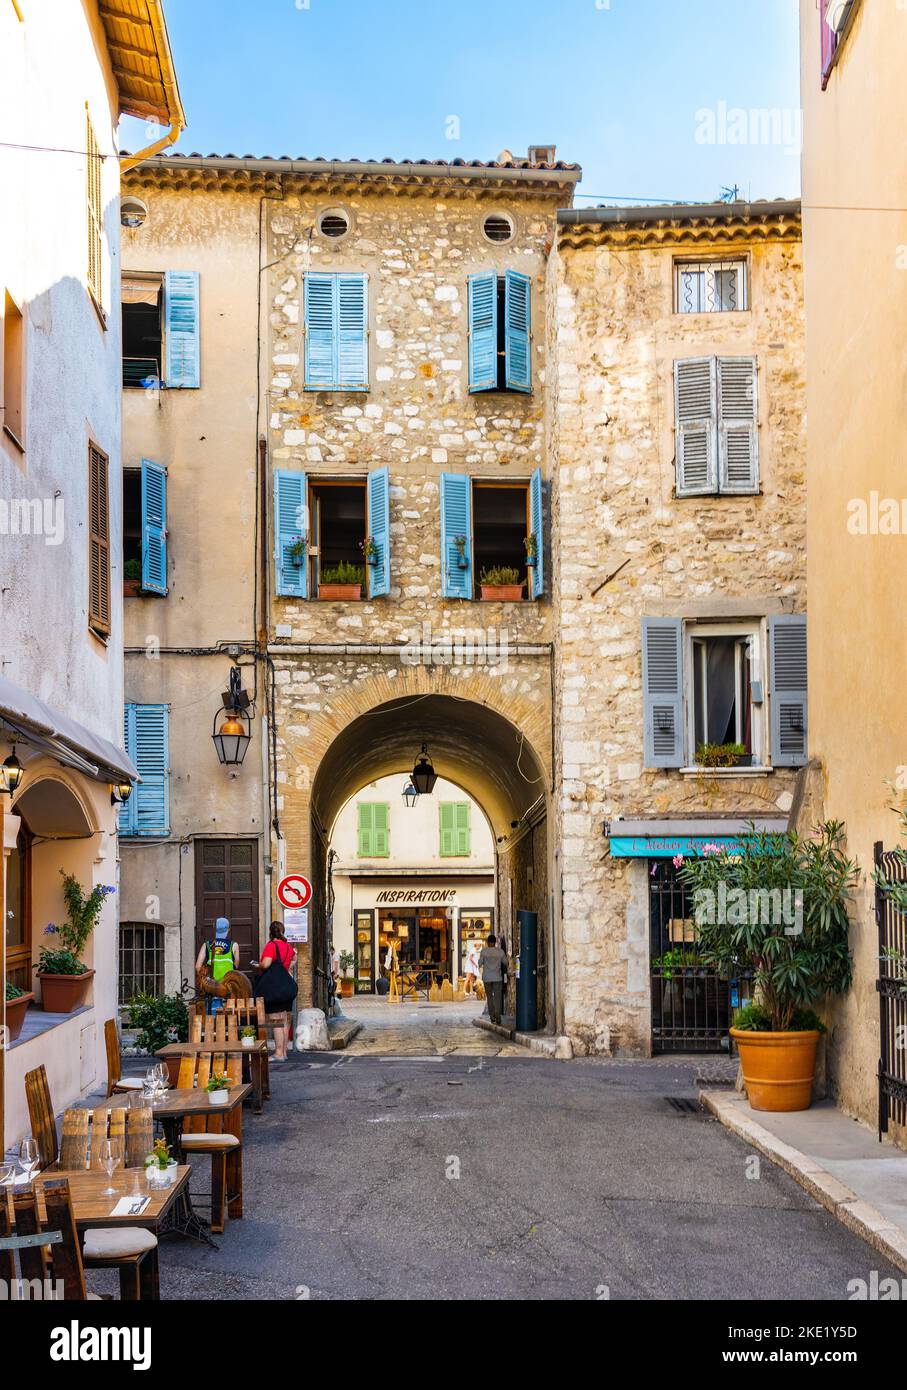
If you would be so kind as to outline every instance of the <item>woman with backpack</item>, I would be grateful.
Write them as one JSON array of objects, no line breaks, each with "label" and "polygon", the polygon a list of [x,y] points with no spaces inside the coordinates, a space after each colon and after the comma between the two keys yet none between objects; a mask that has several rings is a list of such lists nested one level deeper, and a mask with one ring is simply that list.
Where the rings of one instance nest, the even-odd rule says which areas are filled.
[{"label": "woman with backpack", "polygon": [[287,1045],[289,1025],[288,1014],[296,997],[298,988],[294,974],[298,962],[295,948],[286,940],[282,923],[273,920],[270,927],[270,939],[262,952],[259,964],[261,972],[255,986],[255,996],[264,1000],[267,1019],[273,1029],[275,1046],[272,1062],[283,1062],[287,1060]]}]

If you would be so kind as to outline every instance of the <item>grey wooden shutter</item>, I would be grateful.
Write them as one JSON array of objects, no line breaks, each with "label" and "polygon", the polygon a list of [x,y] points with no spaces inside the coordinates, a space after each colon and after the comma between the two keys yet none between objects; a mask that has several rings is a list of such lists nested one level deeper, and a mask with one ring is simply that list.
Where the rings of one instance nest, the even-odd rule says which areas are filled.
[{"label": "grey wooden shutter", "polygon": [[758,452],[757,364],[755,358],[719,358],[717,371],[718,389],[718,426],[719,488],[722,493],[754,493],[759,487]]},{"label": "grey wooden shutter", "polygon": [[716,359],[710,357],[679,360],[674,362],[676,492],[679,497],[717,492],[717,404]]},{"label": "grey wooden shutter", "polygon": [[769,640],[770,650],[772,761],[776,767],[793,767],[805,765],[808,755],[807,621],[805,615],[786,615],[769,618]]},{"label": "grey wooden shutter", "polygon": [[644,759],[646,767],[675,768],[684,766],[683,687],[683,645],[682,620],[678,618],[642,618],[644,720]]}]

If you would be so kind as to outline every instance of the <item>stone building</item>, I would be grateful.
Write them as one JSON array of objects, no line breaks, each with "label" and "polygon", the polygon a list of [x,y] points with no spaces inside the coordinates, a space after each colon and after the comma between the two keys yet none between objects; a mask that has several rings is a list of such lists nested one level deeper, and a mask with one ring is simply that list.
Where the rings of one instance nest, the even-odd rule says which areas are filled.
[{"label": "stone building", "polygon": [[[738,838],[750,819],[766,827],[787,827],[806,750],[804,353],[799,206],[780,203],[563,210],[548,271],[549,461],[552,476],[553,596],[555,612],[557,846],[563,913],[560,930],[563,1027],[579,1051],[714,1048],[726,1033],[733,992],[696,975],[687,908],[673,881],[673,856],[705,841]],[[701,746],[738,745],[732,767],[703,767]]]},{"label": "stone building", "polygon": [[[308,942],[299,944],[304,998],[322,999],[329,936],[327,864],[332,824],[348,800],[367,782],[411,770],[424,743],[439,775],[464,788],[484,808],[495,836],[499,915],[536,909],[543,919],[544,966],[554,964],[547,822],[553,757],[551,560],[547,520],[545,272],[559,208],[569,204],[580,171],[541,147],[522,160],[504,154],[495,164],[351,163],[178,156],[146,162],[127,178],[149,215],[125,246],[133,381],[126,401],[124,462],[132,470],[133,523],[144,596],[128,603],[126,702],[149,733],[149,774],[162,788],[153,816],[124,830],[124,922],[164,938],[168,985],[187,973],[214,914],[241,915],[246,965],[275,903],[275,879],[288,871],[308,873],[316,887]],[[241,768],[220,769],[208,738],[232,662],[240,668],[251,703],[252,750]],[[552,968],[541,970],[539,990],[543,1010],[557,995]],[[482,574],[492,569],[512,591],[482,596]]]}]

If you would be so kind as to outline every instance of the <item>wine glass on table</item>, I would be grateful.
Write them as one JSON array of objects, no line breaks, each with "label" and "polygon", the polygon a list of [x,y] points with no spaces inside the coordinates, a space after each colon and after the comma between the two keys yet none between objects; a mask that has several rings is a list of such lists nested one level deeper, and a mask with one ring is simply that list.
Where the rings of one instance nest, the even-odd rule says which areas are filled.
[{"label": "wine glass on table", "polygon": [[39,1163],[39,1153],[37,1143],[33,1138],[26,1138],[21,1141],[19,1148],[19,1162],[26,1175],[26,1185],[31,1185],[34,1173]]},{"label": "wine glass on table", "polygon": [[112,1184],[113,1174],[121,1159],[121,1147],[119,1139],[102,1139],[100,1144],[99,1155],[101,1165],[108,1177],[109,1186],[104,1191],[103,1195],[114,1195],[116,1191]]}]

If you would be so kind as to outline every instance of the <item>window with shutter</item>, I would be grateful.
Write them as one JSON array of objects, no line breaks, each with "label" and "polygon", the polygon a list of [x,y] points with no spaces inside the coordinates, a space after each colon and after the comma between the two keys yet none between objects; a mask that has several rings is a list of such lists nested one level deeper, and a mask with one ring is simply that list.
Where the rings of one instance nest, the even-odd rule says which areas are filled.
[{"label": "window with shutter", "polygon": [[785,615],[769,618],[769,638],[771,665],[771,692],[772,761],[775,766],[792,767],[805,765],[808,757],[808,712],[807,621],[805,615]]},{"label": "window with shutter", "polygon": [[468,857],[470,853],[470,804],[466,802],[441,802],[439,805],[440,857]]},{"label": "window with shutter", "polygon": [[305,334],[304,383],[308,390],[368,390],[368,276],[360,273],[310,273],[304,276],[304,330]]},{"label": "window with shutter", "polygon": [[502,277],[492,270],[468,277],[469,390],[473,393],[488,391],[531,393],[531,279],[517,271],[507,271]]},{"label": "window with shutter", "polygon": [[167,474],[166,470],[150,460],[142,460],[141,473],[142,543],[142,590],[166,596],[168,590],[167,578],[166,505]]},{"label": "window with shutter", "polygon": [[717,365],[718,393],[718,429],[719,491],[723,493],[752,493],[758,491],[757,375],[756,362],[754,358],[719,358]]},{"label": "window with shutter", "polygon": [[119,825],[121,835],[138,837],[165,836],[170,833],[169,812],[169,706],[128,703],[124,713],[124,735],[126,750],[139,772],[142,781],[136,784],[129,800],[121,810]]},{"label": "window with shutter", "polygon": [[442,595],[447,597],[469,599],[473,593],[471,487],[469,476],[443,473],[440,480],[441,498]]},{"label": "window with shutter", "polygon": [[497,355],[498,333],[498,307],[497,276],[494,270],[471,276],[468,282],[468,331],[469,389],[472,393],[496,389],[498,378]]},{"label": "window with shutter", "polygon": [[375,803],[359,802],[358,807],[358,856],[365,858],[382,858],[389,857],[389,830],[390,808],[389,803]]},{"label": "window with shutter", "polygon": [[530,482],[530,535],[532,546],[529,563],[530,597],[536,601],[545,595],[545,539],[544,516],[544,494],[541,468],[537,468],[532,474]]},{"label": "window with shutter", "polygon": [[90,443],[89,453],[89,627],[103,637],[109,636],[111,630],[110,591],[109,501],[108,488],[108,458],[99,448]]},{"label": "window with shutter", "polygon": [[306,475],[300,471],[277,470],[274,475],[275,539],[275,578],[277,595],[304,598],[308,596],[308,562],[307,545],[309,533],[306,494]]},{"label": "window with shutter", "polygon": [[526,393],[531,392],[531,282],[528,276],[508,270],[505,275],[505,387],[510,390]]},{"label": "window with shutter", "polygon": [[200,387],[200,305],[198,272],[188,271],[167,271],[164,278],[165,376],[165,384],[168,389],[195,389]]},{"label": "window with shutter", "polygon": [[389,504],[390,498],[389,469],[385,467],[370,472],[368,476],[368,526],[369,536],[375,551],[369,555],[366,567],[368,577],[369,597],[375,598],[389,594],[391,581],[391,542]]},{"label": "window with shutter", "polygon": [[88,288],[99,308],[103,308],[103,213],[102,190],[102,157],[91,119],[87,116],[86,121],[87,187],[87,233],[88,237],[87,278]]},{"label": "window with shutter", "polygon": [[678,618],[642,618],[644,724],[644,759],[646,767],[661,768],[678,768],[684,765],[683,674],[682,620]]},{"label": "window with shutter", "polygon": [[712,357],[676,361],[674,365],[675,386],[676,472],[676,489],[678,496],[699,495],[714,492],[717,487],[716,448],[716,363]]}]

